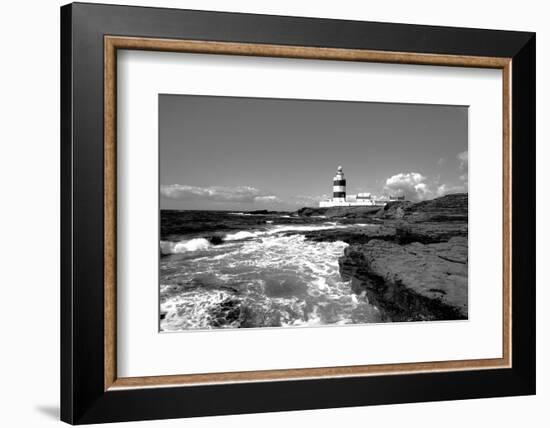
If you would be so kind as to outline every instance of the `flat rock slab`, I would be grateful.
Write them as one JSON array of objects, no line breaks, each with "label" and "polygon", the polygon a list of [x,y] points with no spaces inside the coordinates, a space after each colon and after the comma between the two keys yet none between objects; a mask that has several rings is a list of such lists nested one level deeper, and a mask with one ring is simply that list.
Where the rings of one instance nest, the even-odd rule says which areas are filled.
[{"label": "flat rock slab", "polygon": [[443,242],[447,242],[454,237],[468,237],[468,224],[463,222],[441,223],[437,222],[433,223],[408,223],[404,221],[396,221],[386,220],[386,224],[370,224],[364,227],[355,227],[351,229],[347,229],[337,228],[302,232],[306,239],[318,242],[328,242],[341,241],[351,244],[364,244],[374,239],[389,241],[393,241],[400,244],[409,244],[415,242],[426,244]]},{"label": "flat rock slab", "polygon": [[361,245],[352,245],[345,250],[345,255],[338,260],[343,277],[352,279],[352,286],[357,291],[366,291],[370,302],[382,308],[393,321],[406,320],[464,319],[468,317],[468,241],[466,237],[453,237],[447,242],[429,244],[415,243],[403,245],[393,242],[375,239]]},{"label": "flat rock slab", "polygon": [[468,234],[468,222],[435,222],[413,223],[408,223],[403,221],[396,225],[396,243],[405,244],[416,242],[427,244],[431,243],[446,242],[455,237],[462,237],[467,238]]},{"label": "flat rock slab", "polygon": [[323,216],[327,218],[367,218],[377,213],[380,209],[380,207],[364,206],[350,207],[305,207],[300,209],[293,213],[294,215],[302,217],[308,217]]}]

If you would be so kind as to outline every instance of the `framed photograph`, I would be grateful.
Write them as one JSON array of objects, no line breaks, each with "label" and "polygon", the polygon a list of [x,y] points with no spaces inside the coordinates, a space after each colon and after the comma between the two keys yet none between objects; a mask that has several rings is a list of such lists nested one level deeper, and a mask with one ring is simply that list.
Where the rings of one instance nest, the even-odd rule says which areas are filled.
[{"label": "framed photograph", "polygon": [[535,394],[535,37],[533,33],[75,3],[61,7],[61,232],[61,420],[75,424]]}]

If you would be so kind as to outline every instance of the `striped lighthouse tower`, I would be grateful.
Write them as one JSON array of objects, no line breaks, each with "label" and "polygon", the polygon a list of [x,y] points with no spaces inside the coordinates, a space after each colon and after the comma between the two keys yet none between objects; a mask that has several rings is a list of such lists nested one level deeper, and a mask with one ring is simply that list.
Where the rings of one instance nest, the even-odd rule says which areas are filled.
[{"label": "striped lighthouse tower", "polygon": [[338,166],[337,174],[333,177],[333,202],[346,202],[346,179],[345,179],[342,166]]}]

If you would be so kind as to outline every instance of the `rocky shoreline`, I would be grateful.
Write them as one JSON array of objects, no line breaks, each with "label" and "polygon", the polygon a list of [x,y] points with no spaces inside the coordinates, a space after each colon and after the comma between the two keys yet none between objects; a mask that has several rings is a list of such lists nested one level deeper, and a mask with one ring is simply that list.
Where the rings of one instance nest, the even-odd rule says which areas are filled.
[{"label": "rocky shoreline", "polygon": [[303,232],[306,239],[317,241],[343,241],[349,244],[339,262],[340,272],[343,278],[349,280],[354,293],[365,295],[369,302],[378,308],[386,321],[451,320],[468,319],[468,194],[453,194],[415,204],[407,201],[392,202],[382,209],[376,210],[360,208],[303,208],[294,214],[301,216],[323,216],[344,222],[351,221],[365,225],[352,231],[344,229],[332,229]]}]

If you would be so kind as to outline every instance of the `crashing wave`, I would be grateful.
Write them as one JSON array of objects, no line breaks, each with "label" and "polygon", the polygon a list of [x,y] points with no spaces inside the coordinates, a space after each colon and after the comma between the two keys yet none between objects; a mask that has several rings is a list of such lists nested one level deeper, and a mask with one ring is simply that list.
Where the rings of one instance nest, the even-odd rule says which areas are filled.
[{"label": "crashing wave", "polygon": [[[161,254],[165,255],[207,250],[213,245],[218,245],[228,241],[238,241],[277,235],[281,233],[297,232],[297,233],[310,231],[321,230],[347,228],[353,227],[354,225],[341,225],[334,222],[325,222],[324,224],[318,225],[283,225],[273,226],[266,230],[244,231],[240,231],[228,234],[223,237],[217,235],[190,239],[177,242],[165,241],[160,241]],[[367,226],[365,225],[355,225],[356,226]]]},{"label": "crashing wave", "polygon": [[162,254],[174,254],[183,253],[208,249],[211,245],[211,244],[207,239],[203,238],[196,238],[177,242],[163,241],[160,242],[160,248]]}]

